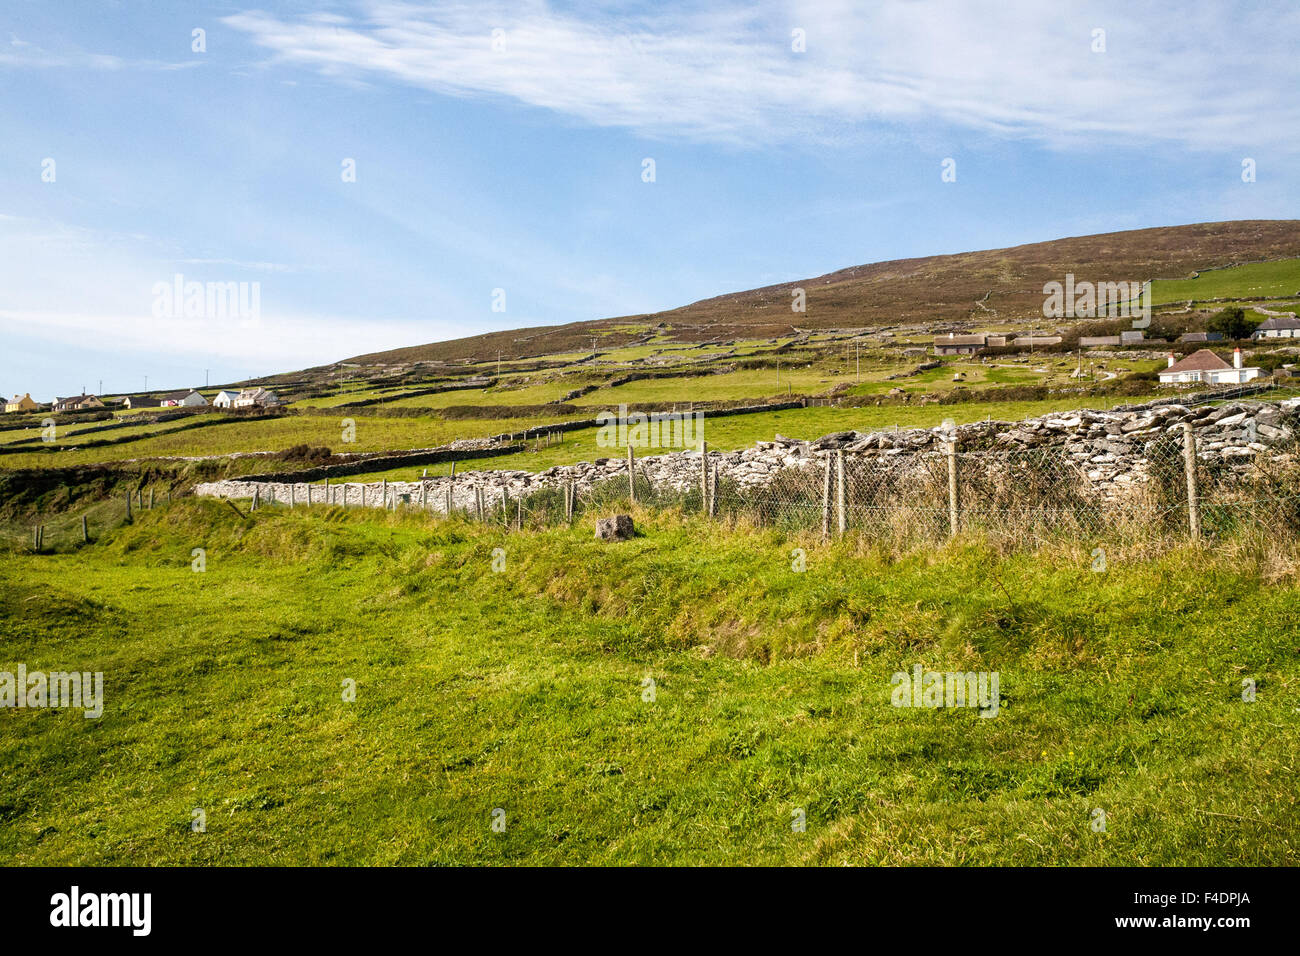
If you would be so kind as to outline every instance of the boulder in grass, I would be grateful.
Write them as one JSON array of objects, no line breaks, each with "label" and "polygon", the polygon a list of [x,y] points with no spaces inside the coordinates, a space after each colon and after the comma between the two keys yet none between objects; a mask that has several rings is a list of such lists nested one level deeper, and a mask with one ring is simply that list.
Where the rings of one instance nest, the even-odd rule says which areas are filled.
[{"label": "boulder in grass", "polygon": [[630,539],[635,535],[633,521],[630,515],[619,514],[610,517],[598,518],[596,526],[596,538],[600,540],[613,541]]}]

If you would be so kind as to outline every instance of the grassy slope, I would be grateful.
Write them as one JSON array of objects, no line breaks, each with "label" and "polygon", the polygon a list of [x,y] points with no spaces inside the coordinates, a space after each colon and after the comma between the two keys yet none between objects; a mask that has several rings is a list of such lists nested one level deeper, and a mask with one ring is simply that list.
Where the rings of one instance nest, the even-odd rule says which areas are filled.
[{"label": "grassy slope", "polygon": [[[871,406],[859,408],[817,406],[704,420],[703,436],[713,450],[733,450],[749,447],[759,440],[771,441],[778,433],[789,438],[810,440],[832,432],[853,429],[863,431],[915,427],[934,427],[949,419],[959,424],[991,418],[1012,421],[1076,407],[1104,408],[1119,404],[1141,402],[1144,398],[1098,397],[1094,396],[1033,401]],[[587,428],[557,434],[558,442],[535,451],[476,459],[458,464],[457,471],[498,469],[540,471],[553,466],[625,455],[625,449],[598,446],[599,428]],[[417,466],[367,474],[364,480],[409,480],[421,474],[424,466]],[[428,466],[429,475],[443,475],[450,469],[450,465]],[[660,454],[678,449],[646,449],[638,454]]]},{"label": "grassy slope", "polygon": [[1151,296],[1153,305],[1218,298],[1264,298],[1276,296],[1292,296],[1300,292],[1300,258],[1273,262],[1252,263],[1234,267],[1203,272],[1196,279],[1160,280],[1153,282]]},{"label": "grassy slope", "polygon": [[[237,452],[278,451],[300,444],[328,447],[337,452],[358,452],[433,447],[460,438],[483,437],[523,428],[537,422],[508,419],[449,421],[427,417],[409,418],[355,417],[355,442],[344,444],[342,421],[349,417],[344,409],[335,416],[295,416],[219,425],[150,438],[122,445],[55,452],[38,451],[5,455],[0,466],[6,468],[52,467],[164,456],[222,455]],[[115,436],[117,432],[106,432],[105,437]]]},{"label": "grassy slope", "polygon": [[[1113,553],[1107,574],[1089,573],[1087,549],[1000,557],[972,544],[893,560],[847,544],[809,547],[808,571],[790,571],[791,541],[768,533],[729,532],[638,515],[646,536],[622,545],[599,546],[586,528],[517,536],[414,517],[263,511],[246,531],[217,503],[190,503],[156,512],[79,554],[0,561],[0,625],[7,636],[2,667],[103,669],[107,712],[97,723],[73,713],[0,711],[0,863],[677,863],[1246,864],[1299,862],[1294,710],[1300,618],[1293,577],[1273,564],[1186,549],[1134,564]],[[889,675],[918,663],[936,669],[999,670],[1004,709],[992,720],[968,711],[897,710],[889,705]],[[1259,701],[1240,701],[1241,677],[1259,681]],[[189,570],[194,546],[209,549],[206,574]],[[207,810],[207,833],[189,832],[194,807]],[[491,573],[491,548],[506,548],[506,571]],[[493,808],[508,811],[505,834],[489,829]],[[1107,811],[1107,833],[1090,830],[1093,808]],[[358,681],[356,703],[341,701],[342,680]],[[795,808],[807,812],[807,833],[790,831]],[[645,676],[657,681],[656,702],[642,702]]]},{"label": "grassy slope", "polygon": [[[500,352],[508,359],[589,348],[592,336],[614,328],[622,330],[607,336],[601,347],[629,344],[661,321],[675,341],[700,341],[790,335],[794,324],[802,329],[865,328],[924,322],[948,322],[978,326],[1041,323],[1044,284],[1070,274],[1087,281],[1142,281],[1157,276],[1184,276],[1195,270],[1250,260],[1300,257],[1300,221],[1259,220],[1183,225],[1066,238],[1014,247],[874,263],[762,288],[724,294],[661,313],[520,330],[508,330],[360,356],[351,361],[386,364],[433,360],[492,359]],[[791,313],[791,289],[805,288],[807,312]],[[975,305],[987,295],[986,307],[996,310],[996,317]]]}]

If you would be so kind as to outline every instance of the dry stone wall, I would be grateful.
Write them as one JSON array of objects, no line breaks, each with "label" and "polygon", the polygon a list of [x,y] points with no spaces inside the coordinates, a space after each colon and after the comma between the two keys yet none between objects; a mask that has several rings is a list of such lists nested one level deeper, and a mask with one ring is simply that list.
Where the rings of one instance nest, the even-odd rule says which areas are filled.
[{"label": "dry stone wall", "polygon": [[[1300,434],[1300,408],[1296,399],[1282,402],[1239,402],[1191,407],[1171,404],[1105,411],[1085,410],[1063,412],[1017,422],[987,421],[945,428],[833,433],[810,442],[779,437],[740,451],[709,452],[709,468],[744,489],[763,486],[789,469],[820,469],[828,453],[842,449],[847,455],[887,459],[942,450],[953,433],[963,453],[986,451],[992,454],[1039,448],[1053,449],[1073,463],[1101,493],[1114,496],[1146,480],[1152,445],[1164,436],[1181,434],[1184,421],[1193,424],[1200,458],[1246,470],[1257,453],[1276,451]],[[512,500],[546,488],[560,489],[572,482],[580,495],[602,481],[627,475],[627,458],[618,456],[540,471],[474,471],[407,482],[350,482],[329,484],[267,480],[227,480],[197,485],[196,495],[250,500],[256,492],[262,502],[380,507],[405,503],[443,512],[450,491],[452,509],[474,509],[480,489],[488,506],[499,502],[503,491]],[[636,458],[637,472],[656,486],[682,491],[698,486],[701,472],[700,451],[683,451]]]}]

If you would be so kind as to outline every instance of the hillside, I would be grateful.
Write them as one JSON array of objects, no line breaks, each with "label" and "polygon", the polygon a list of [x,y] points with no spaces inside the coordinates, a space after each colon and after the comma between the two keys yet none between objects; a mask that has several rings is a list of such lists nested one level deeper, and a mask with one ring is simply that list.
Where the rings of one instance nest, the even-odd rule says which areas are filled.
[{"label": "hillside", "polygon": [[[345,361],[368,365],[439,361],[483,361],[497,358],[516,359],[589,349],[596,335],[602,348],[625,345],[645,337],[648,329],[663,322],[672,341],[688,342],[787,335],[794,329],[834,329],[919,324],[960,327],[973,321],[1015,324],[1041,317],[1044,283],[1071,273],[1094,282],[1189,278],[1194,272],[1243,262],[1300,257],[1300,220],[1252,220],[1153,228],[1067,238],[1000,249],[881,262],[842,269],[820,276],[713,297],[665,312],[497,332],[358,356]],[[807,310],[802,314],[791,313],[791,290],[797,286],[806,290]]]}]

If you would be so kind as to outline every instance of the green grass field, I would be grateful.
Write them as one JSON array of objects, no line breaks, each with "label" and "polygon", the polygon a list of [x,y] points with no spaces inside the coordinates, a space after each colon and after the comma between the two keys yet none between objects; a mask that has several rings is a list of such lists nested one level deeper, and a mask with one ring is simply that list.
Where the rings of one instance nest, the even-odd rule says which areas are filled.
[{"label": "green grass field", "polygon": [[[916,554],[882,554],[851,537],[833,545],[637,512],[643,536],[617,546],[594,542],[589,526],[518,535],[418,516],[267,509],[245,525],[222,503],[192,501],[157,510],[72,554],[0,556],[0,619],[6,638],[0,669],[103,671],[103,718],[62,711],[0,710],[0,864],[629,864],[1294,865],[1300,861],[1300,793],[1294,786],[1300,653],[1295,555],[1240,548],[1218,554],[1188,547],[1141,559],[1113,551],[1106,574],[1091,573],[1087,543],[1002,555],[972,541]],[[999,672],[1000,712],[990,719],[970,710],[891,707],[891,675],[924,669]],[[206,572],[191,571],[192,548],[206,548]],[[807,548],[807,571],[792,570],[793,547]],[[1242,701],[1244,678],[1256,680],[1258,700]],[[191,831],[194,810],[206,814],[206,832]],[[503,548],[504,570],[492,572],[493,548]],[[505,832],[492,830],[496,808],[505,812]]]},{"label": "green grass field", "polygon": [[[539,420],[493,419],[450,421],[429,417],[395,418],[355,417],[354,442],[343,441],[343,421],[349,417],[342,409],[337,416],[292,416],[231,423],[161,435],[117,446],[60,451],[34,451],[6,455],[0,463],[5,468],[55,467],[157,457],[189,457],[261,451],[279,451],[301,444],[329,448],[340,453],[435,447],[459,438],[483,437],[525,428]],[[88,438],[117,436],[122,432],[108,432]],[[164,430],[177,427],[174,423],[154,427]]]},{"label": "green grass field", "polygon": [[[1035,401],[873,406],[858,408],[819,406],[704,419],[703,436],[713,450],[732,450],[750,447],[758,440],[772,441],[778,433],[788,438],[810,440],[832,432],[854,429],[862,431],[938,426],[948,419],[960,424],[987,419],[1012,421],[1073,408],[1108,408],[1119,404],[1141,402],[1143,398],[1097,397]],[[476,459],[458,464],[457,471],[498,469],[540,471],[549,467],[624,455],[623,447],[601,447],[598,427],[556,433],[556,442],[534,451],[532,442],[526,452]],[[365,480],[410,480],[423,472],[423,466],[368,473]],[[429,475],[446,475],[449,465],[428,466]],[[643,449],[639,454],[663,454],[681,449]]]},{"label": "green grass field", "polygon": [[1300,293],[1300,259],[1288,259],[1277,261],[1254,263],[1203,272],[1195,279],[1157,279],[1151,285],[1151,304],[1155,305],[1220,298],[1269,298],[1277,296],[1294,296]]}]

